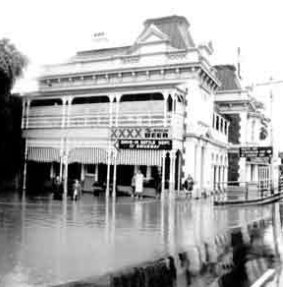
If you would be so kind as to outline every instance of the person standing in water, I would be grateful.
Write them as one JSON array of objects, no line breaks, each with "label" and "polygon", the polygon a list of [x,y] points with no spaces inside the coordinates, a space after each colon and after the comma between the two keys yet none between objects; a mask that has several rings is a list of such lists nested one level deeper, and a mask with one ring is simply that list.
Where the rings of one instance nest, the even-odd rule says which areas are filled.
[{"label": "person standing in water", "polygon": [[78,179],[76,179],[73,185],[73,194],[72,199],[74,200],[78,200],[80,198],[81,194],[81,187],[80,183]]},{"label": "person standing in water", "polygon": [[139,169],[135,177],[135,194],[137,198],[142,198],[143,188],[143,183],[144,177],[140,170]]}]

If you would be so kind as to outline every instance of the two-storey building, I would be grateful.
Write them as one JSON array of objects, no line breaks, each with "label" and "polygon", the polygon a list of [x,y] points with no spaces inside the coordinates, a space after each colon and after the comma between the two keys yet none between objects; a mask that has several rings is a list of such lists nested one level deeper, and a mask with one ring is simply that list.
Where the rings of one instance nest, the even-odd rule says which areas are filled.
[{"label": "two-storey building", "polygon": [[265,157],[261,158],[257,157],[241,157],[240,148],[254,148],[256,151],[258,147],[269,147],[272,145],[270,137],[270,120],[263,114],[263,104],[254,98],[252,89],[244,89],[241,87],[240,80],[236,72],[236,68],[232,65],[219,65],[215,67],[217,71],[217,77],[222,83],[216,94],[215,103],[219,111],[230,123],[229,135],[228,138],[230,146],[228,154],[229,169],[228,178],[229,182],[251,183],[259,184],[259,181],[267,182],[272,179],[271,164],[271,158]]},{"label": "two-storey building", "polygon": [[25,95],[22,126],[24,139],[26,143],[25,159],[24,183],[40,179],[59,175],[66,183],[68,178],[80,178],[84,183],[84,188],[96,181],[110,186],[112,182],[117,184],[120,190],[127,189],[131,184],[131,177],[139,167],[145,176],[145,187],[161,175],[162,190],[179,191],[183,180],[190,173],[194,179],[195,185],[193,196],[199,197],[203,191],[210,192],[216,184],[227,180],[228,161],[227,154],[229,122],[214,109],[215,94],[220,85],[216,75],[216,71],[211,65],[209,59],[213,48],[209,45],[196,45],[189,30],[189,23],[184,17],[172,16],[145,20],[143,30],[132,45],[81,51],[65,63],[47,67],[39,79],[39,90]]}]

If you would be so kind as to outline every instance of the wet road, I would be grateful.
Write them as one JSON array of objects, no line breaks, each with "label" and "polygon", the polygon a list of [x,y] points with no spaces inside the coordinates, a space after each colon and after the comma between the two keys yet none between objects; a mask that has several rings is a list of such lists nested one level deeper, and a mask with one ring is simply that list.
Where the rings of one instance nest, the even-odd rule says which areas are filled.
[{"label": "wet road", "polygon": [[[79,202],[65,201],[54,201],[49,195],[32,197],[28,196],[21,197],[16,193],[11,193],[0,192],[0,286],[45,286],[63,283],[80,279],[91,276],[96,276],[131,265],[155,258],[159,258],[165,254],[172,253],[203,241],[209,242],[226,231],[237,226],[245,226],[250,222],[264,218],[272,218],[272,204],[263,207],[235,208],[214,208],[210,199],[197,201],[181,200],[173,201],[145,200],[134,200],[130,198],[120,198],[115,202],[97,198],[85,193]],[[279,221],[282,208],[280,202],[277,206]],[[272,231],[267,236],[272,244]]]}]

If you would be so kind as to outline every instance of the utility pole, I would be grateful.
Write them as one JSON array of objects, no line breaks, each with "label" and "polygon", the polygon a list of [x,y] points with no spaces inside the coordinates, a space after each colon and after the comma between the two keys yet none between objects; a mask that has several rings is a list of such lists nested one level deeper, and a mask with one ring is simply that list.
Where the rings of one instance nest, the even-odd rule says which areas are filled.
[{"label": "utility pole", "polygon": [[[274,151],[275,153],[274,146],[274,141],[273,124],[273,96],[272,87],[270,87],[270,96],[269,94],[270,100],[270,136],[270,144],[272,148],[273,153],[272,151],[271,164],[271,173],[270,171],[271,179],[271,187],[270,185],[271,190],[271,194],[274,194]],[[272,76],[270,79],[270,84],[272,81]]]}]

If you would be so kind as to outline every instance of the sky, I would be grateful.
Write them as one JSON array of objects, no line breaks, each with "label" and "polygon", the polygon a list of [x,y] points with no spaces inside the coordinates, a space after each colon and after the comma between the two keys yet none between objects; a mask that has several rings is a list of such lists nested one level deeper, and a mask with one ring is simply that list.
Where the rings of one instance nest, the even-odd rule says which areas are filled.
[{"label": "sky", "polygon": [[[36,89],[35,81],[38,76],[43,65],[64,62],[78,51],[96,47],[93,38],[94,33],[104,32],[111,43],[118,44],[132,44],[143,29],[143,23],[146,19],[171,15],[185,16],[190,23],[190,29],[192,36],[196,43],[203,43],[212,41],[214,49],[212,64],[235,64],[237,60],[237,47],[241,48],[241,73],[245,85],[267,82],[271,77],[275,80],[283,80],[283,63],[282,58],[283,44],[282,35],[283,19],[282,15],[283,7],[279,0],[177,0],[172,1],[150,0],[139,1],[133,0],[106,0],[100,1],[92,0],[0,0],[1,5],[0,30],[0,39],[7,36],[29,59],[29,65],[23,78],[16,84],[15,91],[24,92]],[[279,84],[257,89],[258,98],[268,102],[270,92],[272,91],[274,99],[272,117],[278,142],[283,152],[283,133],[280,128],[281,117],[283,84]]]}]

